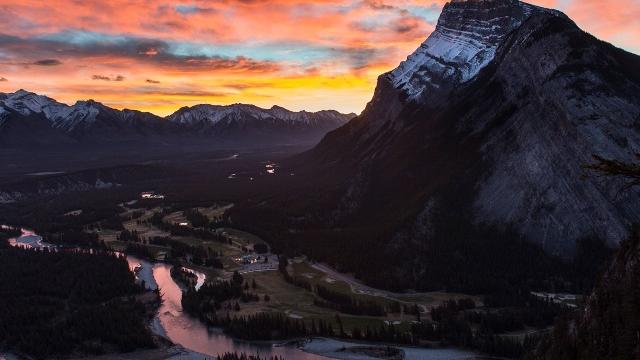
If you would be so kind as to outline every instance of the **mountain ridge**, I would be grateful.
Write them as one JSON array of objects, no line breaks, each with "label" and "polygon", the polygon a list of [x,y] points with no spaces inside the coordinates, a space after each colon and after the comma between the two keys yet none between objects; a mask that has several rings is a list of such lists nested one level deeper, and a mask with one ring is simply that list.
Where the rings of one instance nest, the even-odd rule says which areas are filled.
[{"label": "mountain ridge", "polygon": [[[640,100],[634,95],[640,91],[640,58],[594,38],[557,11],[535,10],[513,30],[505,32],[491,60],[467,81],[435,87],[432,82],[415,82],[428,92],[417,98],[389,80],[388,74],[380,75],[375,93],[363,113],[344,126],[327,134],[318,146],[290,161],[297,176],[308,176],[311,189],[321,186],[332,189],[293,210],[282,210],[283,216],[306,219],[304,231],[324,234],[313,244],[301,244],[295,236],[279,233],[281,246],[312,254],[356,273],[375,285],[409,288],[468,287],[468,278],[443,280],[472,263],[480,269],[499,265],[478,255],[460,259],[460,252],[483,245],[491,250],[495,239],[510,239],[511,245],[526,241],[554,256],[569,258],[575,253],[578,240],[593,236],[614,247],[628,235],[629,224],[640,221],[640,194],[636,191],[618,195],[616,189],[624,184],[616,180],[586,177],[582,166],[592,161],[592,153],[622,161],[632,159],[640,149]],[[368,258],[389,262],[390,270],[382,274],[367,262],[350,265],[341,257],[323,252],[319,247],[352,231],[351,241],[340,240],[348,253],[367,251]],[[468,16],[456,16],[459,22],[474,23],[475,2],[455,2],[455,9],[468,7]],[[257,211],[277,212],[278,204],[247,204],[247,215]],[[508,13],[517,15],[524,5],[518,1],[496,1],[491,4],[510,4],[517,8]],[[427,60],[423,74],[443,70],[439,65]],[[299,203],[288,194],[282,200],[285,204]],[[299,231],[292,219],[293,233]]]},{"label": "mountain ridge", "polygon": [[[357,136],[353,136],[359,144],[373,144],[368,147],[365,145],[359,150],[361,155],[366,157],[359,159],[365,161],[367,156],[377,157],[381,148],[385,148],[384,144],[389,142],[392,137],[396,136],[396,132],[401,132],[405,129],[415,124],[406,124],[407,118],[424,116],[425,120],[434,115],[424,113],[441,111],[440,109],[449,109],[448,113],[458,111],[445,103],[444,105],[437,100],[434,102],[428,100],[424,102],[413,100],[409,97],[402,99],[403,92],[398,93],[398,89],[403,90],[402,86],[395,88],[386,75],[381,76],[381,85],[374,96],[374,98],[362,115],[346,127],[350,127],[352,132],[357,125],[361,127]],[[580,159],[576,161],[573,171],[580,170],[580,165],[590,162],[592,153],[601,154],[606,157],[617,158],[625,160],[631,159],[634,155],[635,151],[625,151],[617,143],[623,140],[611,141],[604,139],[590,139],[593,145],[592,152],[587,152],[589,149],[585,147]],[[578,28],[572,28],[576,25],[565,17],[559,17],[556,13],[535,15],[526,22],[537,23],[530,27],[534,28],[538,26],[558,27],[567,26],[573,29],[565,28],[568,32]],[[468,138],[476,137],[486,130],[491,130],[490,126],[499,125],[495,123],[495,119],[487,119],[495,124],[488,123],[483,124],[468,118],[462,122],[458,121],[455,129],[451,129],[459,134],[467,132]],[[344,130],[339,128],[338,130],[328,134],[318,146],[309,153],[317,155],[327,148],[334,148],[334,144],[331,143],[337,132]],[[501,109],[502,113],[494,114],[499,117],[509,117],[511,112],[516,110],[517,104],[507,104],[508,106],[494,102],[494,109]],[[463,84],[453,90],[459,94],[468,88],[466,96],[473,96],[476,90],[473,84]],[[618,232],[613,241],[608,239],[610,243],[614,244],[626,237],[626,231],[623,224],[617,225]],[[630,127],[626,126],[621,130],[613,128],[608,129],[609,132],[622,139],[625,137],[625,131]],[[503,54],[497,54],[497,56],[509,56],[514,46],[521,46],[517,44],[506,44],[510,46],[502,48]],[[587,120],[589,116],[601,116],[598,112],[590,112],[586,108],[581,115],[579,114],[582,119]],[[637,149],[640,142],[637,132],[632,131],[630,134],[635,148]],[[456,100],[449,97],[445,98],[454,103],[463,103],[460,107],[464,108],[465,104],[464,96],[458,96]],[[493,207],[497,209],[510,209],[508,202]],[[486,201],[480,200],[477,205],[481,207],[486,203],[496,201],[496,199],[491,199]],[[629,124],[634,122],[632,115],[625,118],[632,118],[620,122]],[[387,119],[389,110],[396,108],[400,110],[393,114]],[[481,110],[491,112],[491,106],[482,105]],[[518,102],[517,96],[526,97],[523,92],[512,98],[513,102]],[[504,91],[499,89],[491,89],[485,92],[488,97],[493,90]],[[584,134],[585,140],[590,136],[596,136],[599,134]],[[472,114],[476,119],[482,117],[481,113]],[[525,86],[518,91],[528,91],[531,90]],[[387,107],[379,105],[383,103],[391,103],[392,105]],[[406,122],[403,124],[397,124],[398,118]],[[509,76],[517,77],[517,71],[514,71]],[[379,124],[380,119],[386,119],[386,123]],[[422,111],[422,115],[416,114],[415,109]],[[526,69],[526,64],[520,64],[521,69]],[[378,130],[378,134],[372,134],[372,129]],[[586,131],[599,131],[599,129],[586,129]],[[372,122],[361,121],[362,118],[366,118]],[[631,115],[638,110],[630,109]],[[485,195],[481,191],[481,196],[494,196],[489,194]],[[579,174],[572,174],[572,177],[577,178]],[[542,76],[556,76],[550,73]],[[529,146],[534,147],[535,143],[531,142]],[[549,22],[547,25],[537,22]],[[525,37],[529,34],[519,34]],[[536,184],[530,184],[534,189]],[[572,125],[581,127],[584,125]],[[601,190],[593,190],[598,193]],[[503,214],[500,216],[507,216],[507,214]],[[494,71],[489,68],[489,72]],[[335,149],[329,150],[335,152]],[[604,204],[609,201],[603,201]],[[576,132],[575,136],[579,136]],[[631,103],[627,106],[632,106]],[[575,33],[578,35],[582,33]],[[529,78],[528,81],[533,79]]]},{"label": "mountain ridge", "polygon": [[[134,140],[138,137],[153,136],[171,137],[182,136],[212,136],[232,141],[241,140],[243,136],[262,137],[265,142],[291,141],[295,142],[298,135],[302,141],[317,140],[328,131],[340,126],[352,118],[356,114],[344,114],[331,110],[315,112],[293,112],[277,105],[268,110],[249,104],[215,105],[203,104],[181,108],[169,116],[161,117],[151,113],[127,109],[120,110],[114,109],[93,100],[80,100],[72,105],[62,104],[51,98],[21,89],[13,93],[0,93],[0,141],[10,145],[15,140],[22,141],[34,132],[45,134],[49,129],[52,139],[30,137],[32,141],[55,142],[66,136],[65,142],[84,141],[103,141],[116,140],[120,137]],[[15,134],[6,134],[13,129]],[[192,121],[182,121],[187,117]],[[225,124],[218,124],[223,119]]]}]

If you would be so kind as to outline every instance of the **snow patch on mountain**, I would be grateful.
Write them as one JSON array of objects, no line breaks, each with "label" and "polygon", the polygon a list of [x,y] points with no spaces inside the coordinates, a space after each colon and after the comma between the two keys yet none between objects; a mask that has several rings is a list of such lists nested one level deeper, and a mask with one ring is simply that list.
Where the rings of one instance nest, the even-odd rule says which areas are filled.
[{"label": "snow patch on mountain", "polygon": [[320,125],[321,122],[340,124],[344,123],[356,114],[342,114],[336,111],[307,112],[307,111],[294,112],[278,106],[274,106],[269,109],[264,109],[253,105],[241,104],[234,104],[229,106],[209,105],[198,105],[191,107],[186,107],[181,109],[169,117],[169,120],[175,123],[186,125],[204,124],[213,125],[224,121],[228,122],[237,121],[241,121],[248,118],[263,120],[269,119],[284,122],[293,125]]},{"label": "snow patch on mountain", "polygon": [[[132,110],[115,110],[92,100],[76,102],[73,106],[59,103],[51,98],[22,90],[12,93],[0,94],[0,126],[4,125],[11,114],[26,116],[37,115],[51,128],[76,137],[111,135],[102,129],[113,129],[121,134],[152,134],[168,132],[185,135],[208,133],[215,134],[229,134],[232,130],[241,135],[247,131],[268,132],[287,134],[289,130],[322,133],[337,128],[353,118],[356,114],[342,114],[334,110],[315,112],[294,112],[278,106],[267,109],[245,104],[236,104],[227,106],[217,105],[199,105],[191,107],[185,107],[165,118]],[[91,129],[101,129],[93,133]]]},{"label": "snow patch on mountain", "polygon": [[553,11],[512,0],[486,0],[482,1],[452,1],[446,5],[435,30],[420,47],[387,76],[393,85],[411,98],[415,98],[426,91],[457,83],[463,83],[472,79],[494,59],[497,48],[507,35],[518,27],[534,13],[544,11],[549,12]]},{"label": "snow patch on mountain", "polygon": [[45,111],[46,115],[52,122],[54,127],[63,129],[70,132],[80,125],[94,123],[100,111],[93,101],[79,101],[73,106],[64,106],[49,112]]},{"label": "snow patch on mountain", "polygon": [[61,105],[54,100],[45,96],[35,94],[21,89],[14,93],[6,94],[4,98],[0,100],[0,104],[23,115],[29,115],[32,113],[42,113],[44,108],[57,105]]}]

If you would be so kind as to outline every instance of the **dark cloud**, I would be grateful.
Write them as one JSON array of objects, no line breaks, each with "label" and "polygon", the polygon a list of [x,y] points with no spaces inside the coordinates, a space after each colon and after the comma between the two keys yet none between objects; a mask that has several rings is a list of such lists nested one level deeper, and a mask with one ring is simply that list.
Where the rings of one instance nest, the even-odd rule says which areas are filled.
[{"label": "dark cloud", "polygon": [[152,95],[161,96],[173,96],[196,97],[224,97],[229,95],[229,93],[225,92],[208,91],[192,90],[194,91],[189,90],[181,91],[183,90],[169,91],[161,91],[142,89],[137,90],[133,90],[133,93],[140,94]]},{"label": "dark cloud", "polygon": [[261,88],[266,88],[274,86],[274,83],[270,82],[263,82],[241,83],[237,82],[239,83],[226,83],[222,85],[223,87],[238,90],[256,89]]},{"label": "dark cloud", "polygon": [[0,77],[0,82],[6,82],[9,80],[5,78],[3,78],[5,77]]},{"label": "dark cloud", "polygon": [[[84,41],[84,33],[64,32],[37,38],[21,38],[8,35],[0,34],[0,48],[15,58],[24,58],[43,57],[52,55],[76,58],[106,56],[129,58],[185,71],[196,70],[209,70],[228,69],[261,72],[275,71],[280,68],[277,62],[265,60],[258,60],[240,56],[236,57],[193,55],[172,52],[170,44],[162,40],[131,37],[118,37],[117,41],[110,39],[108,35],[96,34],[90,35],[97,40],[89,41]],[[52,59],[45,59],[23,65],[59,65],[60,61]],[[73,37],[80,39],[74,42]]]},{"label": "dark cloud", "polygon": [[154,84],[158,84],[161,82],[156,80],[150,79],[146,79],[146,83]]},{"label": "dark cloud", "polygon": [[175,11],[180,14],[185,15],[190,15],[199,13],[206,14],[210,14],[218,12],[215,9],[206,7],[201,7],[193,5],[178,5],[175,7]]},{"label": "dark cloud", "polygon": [[367,67],[367,66],[385,56],[387,49],[369,48],[345,47],[333,48],[330,50],[338,57],[342,57],[353,69],[361,69]]},{"label": "dark cloud", "polygon": [[420,21],[414,17],[406,17],[401,19],[395,24],[393,24],[392,29],[394,32],[401,34],[409,33],[415,31],[419,31],[421,26]]},{"label": "dark cloud", "polygon": [[253,87],[251,84],[235,83],[231,83],[227,84],[224,84],[224,87],[233,89],[238,90],[244,90],[249,89]]},{"label": "dark cloud", "polygon": [[97,75],[93,75],[92,78],[93,80],[112,81],[121,82],[119,81],[124,81],[124,76],[120,75],[109,77],[111,76]]},{"label": "dark cloud", "polygon": [[189,26],[188,22],[170,21],[156,22],[151,21],[141,24],[144,28],[150,30],[160,32],[183,30],[187,29]]},{"label": "dark cloud", "polygon": [[366,0],[365,3],[367,5],[371,8],[377,10],[393,10],[397,9],[396,7],[383,3],[385,2],[380,1],[370,0]]},{"label": "dark cloud", "polygon": [[45,66],[55,66],[60,65],[63,63],[62,62],[56,59],[42,59],[44,60],[39,60],[31,63],[28,65]]}]

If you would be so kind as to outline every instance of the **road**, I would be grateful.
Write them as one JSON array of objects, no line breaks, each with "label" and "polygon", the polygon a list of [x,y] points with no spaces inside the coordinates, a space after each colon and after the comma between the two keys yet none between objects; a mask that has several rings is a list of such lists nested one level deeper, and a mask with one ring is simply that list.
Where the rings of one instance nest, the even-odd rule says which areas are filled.
[{"label": "road", "polygon": [[[325,264],[320,263],[311,264],[312,267],[324,273],[329,277],[346,283],[350,286],[353,293],[378,297],[393,301],[396,301],[402,304],[411,305],[415,304],[415,302],[404,301],[400,299],[403,295],[408,295],[401,293],[396,293],[371,287],[364,284],[350,275],[345,274],[338,271]],[[426,306],[422,304],[417,304],[421,308],[421,312],[425,313],[429,311]],[[410,294],[419,296],[422,295],[428,296],[428,293],[412,293]]]}]

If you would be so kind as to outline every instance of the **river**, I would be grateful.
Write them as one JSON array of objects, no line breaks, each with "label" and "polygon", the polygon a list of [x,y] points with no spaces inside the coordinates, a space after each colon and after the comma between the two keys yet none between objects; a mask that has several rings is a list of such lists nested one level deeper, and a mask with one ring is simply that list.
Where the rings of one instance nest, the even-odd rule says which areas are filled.
[{"label": "river", "polygon": [[[190,351],[213,357],[228,352],[234,352],[252,354],[258,354],[262,356],[278,356],[288,360],[325,360],[329,359],[372,360],[376,359],[360,354],[347,353],[340,350],[353,346],[362,346],[368,344],[354,343],[331,339],[314,339],[306,343],[303,350],[293,345],[281,346],[275,346],[269,343],[261,343],[238,341],[227,336],[219,329],[210,329],[199,320],[190,316],[183,312],[181,304],[182,290],[170,275],[171,265],[163,263],[154,263],[131,256],[126,256],[132,272],[136,267],[140,267],[136,274],[137,278],[144,281],[147,288],[152,289],[160,289],[163,301],[156,316],[152,321],[151,326],[153,332],[166,338]],[[477,355],[471,352],[453,349],[433,349],[406,347],[397,347],[404,351],[406,360],[461,360],[476,359]],[[51,246],[42,241],[41,237],[27,229],[23,229],[22,236],[9,240],[13,246],[41,247]],[[197,287],[201,286],[205,280],[204,274],[195,272],[198,277]]]},{"label": "river", "polygon": [[[32,230],[24,228],[21,228],[21,235],[16,238],[10,238],[8,243],[12,246],[19,246],[29,248],[42,248],[53,247],[53,246],[44,242],[42,237],[37,234]],[[11,228],[5,225],[2,225],[3,228]]]},{"label": "river", "polygon": [[[323,360],[341,358],[357,360],[375,360],[370,357],[342,352],[345,347],[367,345],[360,343],[353,343],[331,339],[315,339],[305,344],[303,349],[293,346],[273,346],[273,344],[238,341],[227,336],[218,329],[209,329],[199,320],[183,313],[181,305],[182,290],[176,283],[170,275],[171,265],[161,263],[153,264],[128,255],[128,260],[131,268],[142,266],[137,276],[145,282],[150,289],[160,288],[163,301],[152,327],[155,332],[188,349],[206,355],[215,356],[227,352],[244,352],[248,354],[259,354],[263,356],[280,356],[287,360]],[[476,358],[475,353],[453,349],[433,349],[406,347],[399,347],[405,352],[405,360],[449,360],[472,359]]]}]

